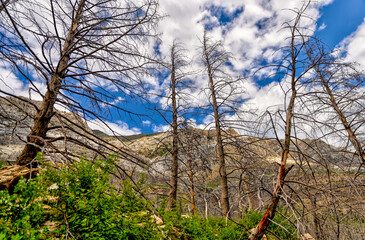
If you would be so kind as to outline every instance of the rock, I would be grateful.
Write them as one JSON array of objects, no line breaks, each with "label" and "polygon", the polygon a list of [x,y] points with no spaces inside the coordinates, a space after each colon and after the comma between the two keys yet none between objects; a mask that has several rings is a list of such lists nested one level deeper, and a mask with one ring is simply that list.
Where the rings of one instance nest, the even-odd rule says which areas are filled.
[{"label": "rock", "polygon": [[305,235],[301,235],[302,240],[316,240],[308,233],[303,234]]},{"label": "rock", "polygon": [[48,228],[49,232],[50,230],[51,232],[56,230],[61,226],[61,222],[55,221],[48,221],[44,223],[43,226]]},{"label": "rock", "polygon": [[154,219],[157,225],[162,225],[163,224],[163,220],[159,217],[153,214],[151,217]]},{"label": "rock", "polygon": [[[265,234],[264,234],[261,239],[263,240],[267,240],[268,239]],[[253,232],[254,230],[255,232],[255,228],[253,228],[248,231],[252,234]]]},{"label": "rock", "polygon": [[[163,220],[159,217],[153,213],[152,213],[151,217],[150,215],[152,221],[154,221],[157,225],[161,225],[163,224]],[[137,214],[140,216],[149,215],[150,213],[150,211],[146,210],[145,211],[141,211]]]}]

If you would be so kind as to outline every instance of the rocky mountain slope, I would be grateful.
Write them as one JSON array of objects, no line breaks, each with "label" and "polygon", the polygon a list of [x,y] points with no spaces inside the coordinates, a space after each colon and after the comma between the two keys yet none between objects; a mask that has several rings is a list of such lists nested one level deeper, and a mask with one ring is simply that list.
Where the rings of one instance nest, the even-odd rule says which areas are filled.
[{"label": "rocky mountain slope", "polygon": [[[363,187],[352,188],[356,182],[350,178],[359,168],[359,163],[353,153],[345,149],[332,146],[319,139],[303,139],[292,142],[288,165],[294,165],[293,170],[287,175],[287,181],[292,181],[289,192],[293,193],[290,197],[294,203],[295,207],[302,206],[307,209],[313,209],[313,199],[324,219],[329,219],[333,217],[327,207],[332,206],[334,197],[338,203],[337,208],[344,213],[363,213],[363,207],[365,203]],[[230,200],[232,204],[232,211],[237,215],[246,208],[263,210],[268,201],[271,197],[270,193],[277,176],[278,164],[281,158],[281,142],[274,139],[249,138],[240,135],[232,129],[227,129],[223,134],[230,193]],[[216,152],[215,130],[206,130],[187,128],[179,131],[179,178],[178,197],[183,201],[190,202],[191,185],[195,185],[195,204],[201,215],[220,216],[220,178]],[[167,196],[169,189],[169,180],[171,172],[171,161],[172,135],[168,132],[164,132],[152,134],[142,134],[131,136],[109,136],[102,132],[94,131],[95,135],[104,141],[104,147],[109,145],[110,149],[121,149],[131,155],[145,163],[139,166],[131,161],[126,160],[116,154],[120,166],[126,174],[132,175],[138,179],[142,176],[146,178],[149,187],[148,196],[159,204],[163,196]],[[0,98],[0,161],[14,160],[23,148],[25,139],[33,123],[32,118],[35,113],[35,106],[40,103],[33,101],[28,104],[20,99],[8,98]],[[54,118],[50,127],[63,126],[63,128],[54,129],[49,132],[49,137],[54,137],[67,135],[76,138],[80,137],[76,132],[75,126],[67,125],[67,121],[61,122],[58,118]],[[91,132],[84,121],[71,113],[58,111],[57,113],[79,124],[84,131]],[[89,150],[74,144],[68,144],[67,149],[71,155],[75,153],[82,154],[93,154]],[[349,215],[348,220],[352,223],[345,226],[351,230],[358,229],[365,232],[364,228],[358,227],[356,219],[357,215]],[[364,186],[364,174],[355,180],[361,184],[356,186]],[[121,181],[116,178],[111,181],[117,186]],[[331,226],[336,223],[330,220],[327,226]],[[312,220],[310,216],[308,221],[311,225]],[[192,209],[184,209],[185,213]],[[59,146],[61,150],[63,142]]]},{"label": "rocky mountain slope", "polygon": [[[21,151],[31,127],[33,123],[32,117],[34,117],[36,112],[36,108],[41,102],[33,101],[24,98],[18,99],[11,97],[0,97],[0,158],[8,160],[14,160],[17,155]],[[172,143],[172,138],[170,133],[166,132],[151,134],[141,134],[129,136],[112,137],[98,130],[93,130],[94,134],[118,148],[125,149],[145,156],[155,167],[157,171],[165,172],[169,170],[169,153]],[[234,166],[237,161],[245,162],[254,161],[280,162],[280,158],[281,150],[280,143],[275,140],[247,138],[241,136],[231,128],[224,133],[226,153],[232,161],[230,161]],[[320,140],[314,140],[306,139],[292,144],[292,153],[289,163],[293,164],[297,161],[316,164],[325,161],[347,165],[352,163],[352,156],[348,153],[344,154],[343,149],[333,147]],[[180,153],[182,160],[186,155],[186,148],[188,144],[191,149],[193,154],[202,157],[203,153],[213,165],[215,153],[215,134],[214,130],[187,129],[180,132],[180,142],[182,150]],[[67,130],[68,127],[75,130],[75,126],[70,126],[64,121],[60,122],[60,118],[53,117],[49,127],[63,126],[60,128],[49,131],[48,136],[51,137],[70,136],[76,139],[81,137],[73,131]],[[80,118],[69,112],[56,111],[57,113],[74,122],[77,122],[86,131],[91,132],[86,123]]]},{"label": "rocky mountain slope", "polygon": [[[36,107],[41,106],[39,101],[30,100],[26,98],[0,97],[0,159],[14,161],[22,149],[25,143],[27,135],[28,135],[33,124],[33,119],[36,113]],[[65,136],[69,136],[77,139],[81,139],[80,135],[75,133],[83,131],[90,132],[91,131],[83,119],[70,112],[59,111],[57,110],[58,117],[53,117],[49,126],[52,130],[48,131],[47,136],[49,138],[55,138]],[[81,127],[77,127],[64,119],[67,119],[78,124]]]}]

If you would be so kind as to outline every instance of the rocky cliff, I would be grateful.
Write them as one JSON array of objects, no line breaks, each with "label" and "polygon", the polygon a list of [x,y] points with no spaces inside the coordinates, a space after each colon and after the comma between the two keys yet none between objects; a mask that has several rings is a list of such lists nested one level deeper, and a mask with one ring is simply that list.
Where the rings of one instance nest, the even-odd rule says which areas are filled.
[{"label": "rocky cliff", "polygon": [[[33,125],[33,119],[36,114],[36,108],[40,106],[41,102],[27,99],[28,98],[0,97],[0,159],[14,161],[22,149],[25,143],[27,135],[28,135]],[[80,117],[70,112],[60,111],[56,110],[57,114],[53,117],[49,126],[51,130],[47,134],[47,138],[55,138],[65,136],[74,137],[72,138],[79,139],[83,138],[77,133],[86,132],[92,132],[84,121]],[[71,124],[75,122],[78,126]]]}]

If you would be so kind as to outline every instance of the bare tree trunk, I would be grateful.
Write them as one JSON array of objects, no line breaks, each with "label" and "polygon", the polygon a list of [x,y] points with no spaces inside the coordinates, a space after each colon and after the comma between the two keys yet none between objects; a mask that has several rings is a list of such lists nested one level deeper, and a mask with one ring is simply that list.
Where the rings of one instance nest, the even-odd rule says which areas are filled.
[{"label": "bare tree trunk", "polygon": [[172,168],[170,184],[170,190],[167,203],[166,210],[173,210],[176,206],[177,195],[178,177],[178,130],[177,113],[176,92],[176,88],[175,65],[175,45],[172,46],[171,53],[172,69],[171,73],[172,95],[173,120],[172,124],[173,132],[172,158],[171,167]]},{"label": "bare tree trunk", "polygon": [[2,11],[10,1],[11,0],[4,0],[6,1],[1,1],[0,10],[0,14]]},{"label": "bare tree trunk", "polygon": [[317,213],[317,209],[316,196],[312,197],[314,198],[310,198],[312,207],[314,208],[312,210],[313,212],[312,216],[313,214],[314,221],[313,219],[315,229],[314,230],[316,238],[317,239],[323,239],[321,232],[323,232],[319,229],[321,229],[321,227],[319,219]]},{"label": "bare tree trunk", "polygon": [[248,185],[246,180],[244,180],[244,184],[246,193],[247,200],[249,205],[249,210],[252,210],[253,208],[253,207],[250,195],[249,194],[249,190]]},{"label": "bare tree trunk", "polygon": [[224,153],[223,144],[221,133],[220,119],[219,115],[215,89],[214,84],[213,75],[211,67],[210,59],[208,54],[206,33],[205,32],[203,41],[204,47],[204,53],[207,67],[207,71],[209,79],[210,88],[212,100],[212,105],[214,113],[216,133],[217,148],[219,164],[219,168],[221,187],[222,212],[222,216],[226,218],[230,218],[230,209],[228,189],[227,176],[226,170]]},{"label": "bare tree trunk", "polygon": [[[253,208],[251,198],[249,195],[249,191],[247,181],[245,180],[245,176],[243,171],[242,170],[240,177],[239,186],[239,190],[240,194],[239,195],[241,196],[240,199],[243,195],[243,190],[241,190],[241,187],[243,181],[244,190],[248,203],[249,207],[249,210],[252,210]],[[242,205],[240,208],[241,213],[242,211],[243,213],[243,208],[241,211]],[[241,204],[241,200],[239,203]]]},{"label": "bare tree trunk", "polygon": [[258,225],[251,234],[249,238],[251,240],[258,240],[262,238],[272,219],[274,218],[276,211],[277,206],[279,202],[281,193],[283,189],[285,176],[289,172],[290,168],[286,170],[286,163],[288,158],[291,136],[291,127],[292,117],[295,99],[296,93],[295,88],[292,89],[292,94],[287,112],[286,125],[285,138],[284,142],[280,168],[277,179],[276,185],[272,194],[271,201],[266,210],[261,220]]},{"label": "bare tree trunk", "polygon": [[[347,132],[351,142],[357,153],[360,160],[362,164],[365,164],[365,153],[362,149],[361,143],[360,143],[350,125],[348,122],[346,117],[341,110],[336,100],[328,83],[325,79],[318,67],[319,66],[315,66],[314,68],[318,75],[330,99],[332,107],[336,112],[342,124]],[[309,57],[311,59],[312,63],[314,63],[312,59]]]},{"label": "bare tree trunk", "polygon": [[240,176],[239,182],[238,185],[238,200],[239,206],[240,218],[243,218],[243,214],[244,214],[242,201],[243,195],[243,191],[241,186],[242,184],[242,179],[243,171]]},{"label": "bare tree trunk", "polygon": [[189,170],[190,171],[189,175],[191,186],[191,203],[193,215],[196,215],[195,199],[194,192],[194,181],[193,176],[192,161],[190,151],[190,144],[188,141],[187,146],[187,152],[188,156]]},{"label": "bare tree trunk", "polygon": [[[272,194],[271,200],[262,218],[257,227],[254,229],[249,237],[250,240],[260,240],[265,233],[271,221],[275,216],[277,207],[283,190],[285,177],[291,168],[286,169],[286,163],[288,158],[291,140],[291,131],[295,100],[297,95],[296,84],[300,77],[296,77],[296,64],[298,55],[298,51],[295,46],[295,40],[297,32],[297,26],[299,22],[301,15],[305,9],[309,5],[306,5],[305,8],[300,11],[297,16],[294,25],[290,27],[291,31],[290,56],[291,57],[290,62],[291,67],[290,69],[291,91],[291,95],[290,99],[289,104],[286,111],[285,132],[285,137],[284,141],[282,154],[281,158],[281,162],[276,184],[274,190]],[[303,72],[299,75],[302,76]]]},{"label": "bare tree trunk", "polygon": [[208,201],[206,197],[206,188],[205,190],[204,196],[205,210],[205,218],[208,219]]},{"label": "bare tree trunk", "polygon": [[82,15],[84,4],[85,6],[85,0],[81,0],[79,4],[74,18],[67,37],[65,40],[62,52],[61,53],[60,59],[54,73],[52,74],[50,83],[48,85],[48,89],[42,102],[41,106],[34,119],[34,125],[30,133],[27,137],[27,143],[24,148],[17,160],[17,164],[22,165],[26,165],[30,163],[36,157],[37,153],[42,149],[39,148],[45,144],[44,140],[47,132],[49,123],[51,119],[54,114],[54,105],[64,78],[65,72],[67,68],[68,63],[70,59],[70,50],[75,40],[76,32]]}]

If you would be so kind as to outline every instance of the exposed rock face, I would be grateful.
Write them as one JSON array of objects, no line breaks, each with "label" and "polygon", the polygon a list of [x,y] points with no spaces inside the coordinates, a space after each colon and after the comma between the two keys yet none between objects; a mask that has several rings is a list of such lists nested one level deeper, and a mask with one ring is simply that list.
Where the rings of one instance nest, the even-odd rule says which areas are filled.
[{"label": "exposed rock face", "polygon": [[[24,101],[11,97],[0,97],[0,160],[15,160],[17,155],[21,152],[23,146],[33,124],[33,118],[36,113],[36,106],[40,106],[40,102],[31,100],[24,98]],[[156,173],[167,172],[170,170],[170,158],[169,149],[171,149],[172,139],[171,135],[167,132],[148,135],[129,136],[126,138],[121,137],[115,138],[99,132],[97,135],[120,149],[124,149],[149,158],[152,171]],[[247,153],[253,152],[260,161],[265,160],[269,162],[280,162],[281,148],[279,143],[274,140],[250,139],[242,137],[232,129],[228,129],[224,135],[226,143],[233,142],[235,146],[227,146],[231,144],[226,144],[225,151],[229,154],[234,155],[237,160],[240,158],[248,160],[250,158]],[[295,164],[296,152],[300,151],[308,157],[303,160],[313,163],[318,163],[325,160],[331,163],[340,163],[353,162],[351,154],[343,154],[343,149],[336,148],[327,144],[320,140],[305,140],[296,142],[297,148],[292,143],[292,159],[289,159],[289,164]],[[47,137],[52,138],[66,136],[85,141],[80,133],[87,132],[91,132],[84,120],[72,113],[68,112],[57,111],[58,115],[63,117],[53,117],[50,126],[51,130],[47,133]],[[191,129],[187,132],[181,132],[182,136],[181,144],[185,147],[190,143],[192,147],[196,149],[191,151],[204,153],[206,159],[210,159],[210,167],[215,166],[215,149],[214,130],[209,131],[196,129]],[[73,151],[81,151],[81,148],[70,145],[68,147]],[[179,158],[186,158],[186,153],[182,150]],[[79,125],[79,127],[70,123],[68,120]],[[200,156],[194,156],[194,158],[200,158]]]},{"label": "exposed rock face", "polygon": [[[41,102],[27,99],[25,98],[18,99],[13,97],[0,97],[0,160],[10,160],[14,161],[21,151],[26,141],[26,139],[33,125],[33,119],[36,113],[36,107],[40,106]],[[57,114],[52,119],[50,123],[50,129],[47,134],[47,138],[53,138],[66,136],[82,140],[83,136],[78,133],[92,132],[91,131],[83,119],[70,112],[65,112],[56,110]],[[78,126],[71,124],[75,122]]]},{"label": "exposed rock face", "polygon": [[[35,106],[39,107],[42,102],[21,98],[25,101],[11,97],[0,97],[0,143],[8,143],[17,144],[24,143],[28,134],[29,134],[30,130],[33,125],[33,118],[36,114],[36,110]],[[49,128],[60,127],[56,130],[50,130],[47,134],[48,137],[64,136],[64,131],[69,136],[77,137],[78,135],[67,129],[69,127],[78,131],[77,127],[75,125],[71,125],[65,118],[81,126],[80,130],[84,129],[89,132],[91,132],[84,120],[71,112],[57,111],[57,114],[64,117],[58,118],[55,115],[52,119]]]},{"label": "exposed rock face", "polygon": [[28,134],[33,123],[31,116],[34,116],[35,110],[31,105],[21,101],[14,98],[7,97],[5,98],[1,97],[0,100],[0,144],[18,144],[25,140]]}]

